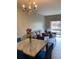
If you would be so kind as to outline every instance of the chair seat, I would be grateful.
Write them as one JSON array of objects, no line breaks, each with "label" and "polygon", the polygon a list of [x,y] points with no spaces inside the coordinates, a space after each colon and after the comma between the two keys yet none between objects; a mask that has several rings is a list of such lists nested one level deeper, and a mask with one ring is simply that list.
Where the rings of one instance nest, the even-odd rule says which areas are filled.
[{"label": "chair seat", "polygon": [[47,51],[43,50],[39,51],[41,52],[36,56],[36,59],[48,59],[46,58],[51,59],[51,53],[53,49],[53,43],[48,45],[49,46]]},{"label": "chair seat", "polygon": [[43,50],[42,49],[36,58],[37,59],[44,59],[45,57],[46,51]]}]

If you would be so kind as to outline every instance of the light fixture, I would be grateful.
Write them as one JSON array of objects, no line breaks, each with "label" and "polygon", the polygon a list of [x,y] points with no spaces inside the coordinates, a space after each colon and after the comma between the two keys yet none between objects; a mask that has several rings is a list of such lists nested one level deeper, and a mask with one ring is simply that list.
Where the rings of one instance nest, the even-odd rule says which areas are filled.
[{"label": "light fixture", "polygon": [[37,14],[38,5],[36,4],[35,0],[25,0],[27,1],[22,4],[22,8],[25,13],[30,15],[33,14]]}]

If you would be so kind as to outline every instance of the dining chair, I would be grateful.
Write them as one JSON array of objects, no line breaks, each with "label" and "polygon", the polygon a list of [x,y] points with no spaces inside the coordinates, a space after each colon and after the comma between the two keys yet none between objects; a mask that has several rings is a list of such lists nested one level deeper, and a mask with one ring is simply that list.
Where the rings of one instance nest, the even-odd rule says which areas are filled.
[{"label": "dining chair", "polygon": [[17,43],[21,41],[21,38],[19,36],[17,39]]},{"label": "dining chair", "polygon": [[17,59],[34,59],[32,57],[27,55],[21,51],[17,50]]},{"label": "dining chair", "polygon": [[38,55],[37,55],[35,59],[51,59],[51,55],[53,48],[53,43],[50,43],[52,44],[48,47],[47,51],[41,50]]},{"label": "dining chair", "polygon": [[17,50],[17,59],[25,59],[24,54],[22,51]]}]

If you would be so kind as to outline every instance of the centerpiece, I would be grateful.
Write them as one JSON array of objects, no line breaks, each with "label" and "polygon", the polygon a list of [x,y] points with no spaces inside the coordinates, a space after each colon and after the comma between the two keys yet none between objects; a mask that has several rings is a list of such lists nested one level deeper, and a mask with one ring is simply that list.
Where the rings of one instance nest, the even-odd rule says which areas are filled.
[{"label": "centerpiece", "polygon": [[27,38],[29,38],[29,42],[31,43],[32,35],[32,31],[29,27],[28,29],[26,29],[27,34]]}]

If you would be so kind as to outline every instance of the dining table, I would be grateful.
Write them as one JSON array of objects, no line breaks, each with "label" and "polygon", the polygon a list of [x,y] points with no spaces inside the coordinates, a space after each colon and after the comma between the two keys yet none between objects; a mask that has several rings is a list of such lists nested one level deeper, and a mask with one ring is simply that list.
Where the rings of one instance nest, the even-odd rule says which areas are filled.
[{"label": "dining table", "polygon": [[31,43],[29,39],[30,38],[26,38],[26,39],[21,41],[17,43],[17,50],[21,51],[25,54],[29,56],[34,57],[39,53],[41,49],[47,46],[47,41],[45,40],[32,39],[31,38]]}]

